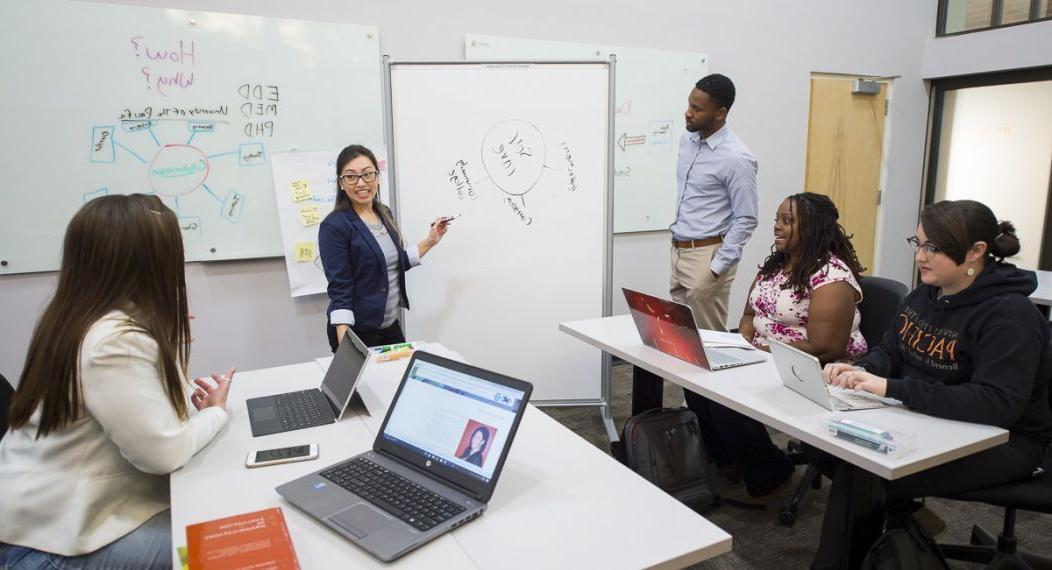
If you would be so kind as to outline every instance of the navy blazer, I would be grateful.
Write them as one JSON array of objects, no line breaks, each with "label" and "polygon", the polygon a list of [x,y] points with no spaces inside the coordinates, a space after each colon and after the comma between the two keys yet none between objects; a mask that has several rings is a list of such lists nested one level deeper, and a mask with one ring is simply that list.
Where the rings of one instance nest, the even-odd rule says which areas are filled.
[{"label": "navy blazer", "polygon": [[[319,229],[319,249],[324,271],[328,282],[328,294],[330,301],[326,315],[330,315],[334,310],[345,309],[353,312],[354,329],[366,331],[379,329],[382,323],[389,287],[386,262],[381,247],[365,223],[353,209],[331,212],[322,222]],[[388,224],[384,216],[379,217],[399,250],[400,259],[398,280],[402,307],[409,308],[405,284],[405,272],[411,267],[408,255],[401,246],[399,233]]]}]

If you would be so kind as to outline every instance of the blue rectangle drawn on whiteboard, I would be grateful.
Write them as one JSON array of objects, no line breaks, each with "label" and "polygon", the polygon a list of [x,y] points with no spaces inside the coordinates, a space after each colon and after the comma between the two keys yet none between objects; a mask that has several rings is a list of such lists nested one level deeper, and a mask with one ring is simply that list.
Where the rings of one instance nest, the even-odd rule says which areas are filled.
[{"label": "blue rectangle drawn on whiteboard", "polygon": [[201,222],[199,217],[180,217],[178,220],[182,237],[185,244],[199,240],[201,236]]},{"label": "blue rectangle drawn on whiteboard", "polygon": [[233,223],[240,222],[244,207],[245,197],[241,194],[235,191],[229,191],[221,208],[220,215],[225,219]]},{"label": "blue rectangle drawn on whiteboard", "polygon": [[100,126],[92,128],[92,139],[91,148],[89,154],[89,162],[111,163],[116,161],[113,137],[115,126]]},{"label": "blue rectangle drawn on whiteboard", "polygon": [[659,152],[666,152],[672,149],[672,120],[665,120],[663,121],[650,121],[648,137],[649,143],[649,153],[652,154]]},{"label": "blue rectangle drawn on whiteboard", "polygon": [[187,122],[188,130],[193,133],[204,132],[214,132],[216,123],[213,121],[189,120]]},{"label": "blue rectangle drawn on whiteboard", "polygon": [[84,204],[98,197],[108,195],[108,188],[104,187],[95,191],[84,193],[82,196]]},{"label": "blue rectangle drawn on whiteboard", "polygon": [[240,166],[260,166],[266,163],[266,158],[263,143],[243,143],[239,145],[239,162]]},{"label": "blue rectangle drawn on whiteboard", "polygon": [[150,120],[125,120],[121,122],[122,129],[126,132],[138,132],[151,130],[154,125],[154,121]]}]

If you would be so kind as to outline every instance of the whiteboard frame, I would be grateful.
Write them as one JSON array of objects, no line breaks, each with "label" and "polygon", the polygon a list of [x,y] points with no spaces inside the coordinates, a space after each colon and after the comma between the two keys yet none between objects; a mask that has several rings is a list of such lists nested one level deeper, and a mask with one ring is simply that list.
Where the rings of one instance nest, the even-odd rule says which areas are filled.
[{"label": "whiteboard frame", "polygon": [[[391,71],[394,66],[403,65],[424,66],[428,65],[477,67],[484,66],[535,65],[560,65],[605,64],[609,67],[608,88],[608,132],[613,134],[616,93],[616,56],[611,54],[609,59],[578,60],[512,61],[487,61],[405,60],[393,61],[388,54],[382,57],[383,75],[384,132],[388,158],[388,175],[390,183],[390,207],[399,223],[401,219],[398,205],[399,189],[395,165],[398,159],[396,152],[391,84]],[[610,135],[607,146],[607,160],[605,210],[603,225],[603,270],[602,311],[604,317],[612,315],[613,219],[613,166],[615,142]],[[550,400],[536,400],[530,403],[539,406],[598,406],[611,441],[616,441],[618,436],[614,427],[611,410],[611,356],[604,352],[601,356],[601,389],[599,398]],[[401,314],[400,321],[405,322]]]}]

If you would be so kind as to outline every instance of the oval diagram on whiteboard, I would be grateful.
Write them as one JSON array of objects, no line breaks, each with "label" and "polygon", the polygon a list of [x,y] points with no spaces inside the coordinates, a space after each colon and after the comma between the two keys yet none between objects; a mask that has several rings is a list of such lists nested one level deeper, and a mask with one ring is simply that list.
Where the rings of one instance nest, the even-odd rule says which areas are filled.
[{"label": "oval diagram on whiteboard", "polygon": [[490,128],[483,140],[481,152],[482,162],[491,181],[504,192],[510,195],[519,196],[526,194],[538,182],[544,167],[545,144],[542,135],[535,125],[524,120],[513,119],[500,122]]}]

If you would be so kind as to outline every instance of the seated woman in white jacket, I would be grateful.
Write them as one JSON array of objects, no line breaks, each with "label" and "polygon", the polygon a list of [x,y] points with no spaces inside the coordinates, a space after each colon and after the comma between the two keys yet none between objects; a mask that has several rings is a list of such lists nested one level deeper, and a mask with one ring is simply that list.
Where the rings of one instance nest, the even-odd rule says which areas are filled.
[{"label": "seated woman in white jacket", "polygon": [[10,430],[0,443],[0,568],[170,568],[172,557],[167,476],[210,442],[227,421],[225,406],[233,370],[191,383],[187,379],[190,335],[181,234],[176,216],[154,195],[112,195],[91,200],[74,216],[66,232],[58,287],[32,335],[24,369],[9,409]]}]

